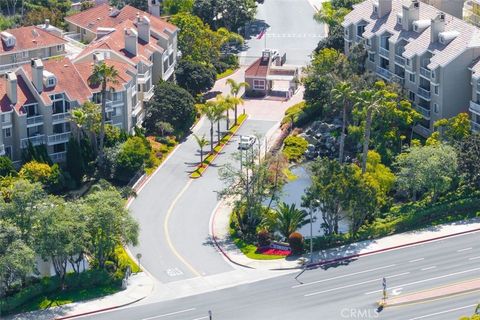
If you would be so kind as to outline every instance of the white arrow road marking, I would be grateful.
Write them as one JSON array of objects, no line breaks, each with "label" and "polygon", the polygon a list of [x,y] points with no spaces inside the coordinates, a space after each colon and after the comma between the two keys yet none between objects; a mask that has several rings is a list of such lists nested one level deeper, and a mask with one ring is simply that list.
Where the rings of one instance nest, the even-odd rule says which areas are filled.
[{"label": "white arrow road marking", "polygon": [[401,292],[402,288],[396,288],[398,289],[393,289],[391,293],[391,294],[395,296],[401,294]]}]

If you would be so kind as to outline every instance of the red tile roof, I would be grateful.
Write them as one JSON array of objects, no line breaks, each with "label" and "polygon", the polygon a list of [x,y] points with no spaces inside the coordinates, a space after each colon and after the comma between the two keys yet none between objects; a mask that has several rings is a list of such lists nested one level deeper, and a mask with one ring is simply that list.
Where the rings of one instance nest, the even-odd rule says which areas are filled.
[{"label": "red tile roof", "polygon": [[0,55],[7,53],[11,53],[36,49],[36,48],[49,47],[66,43],[66,41],[61,38],[42,29],[35,26],[28,26],[19,28],[4,30],[16,37],[16,44],[12,47],[6,47],[4,42],[1,40],[0,51]]},{"label": "red tile roof", "polygon": [[17,102],[14,106],[11,101],[7,95],[7,84],[5,79],[1,79],[0,84],[0,106],[1,112],[7,112],[12,110],[12,105],[19,114],[24,113],[23,105],[31,103],[35,103],[36,101],[33,95],[30,91],[23,77],[23,76],[17,74]]},{"label": "red tile roof", "polygon": [[[132,79],[132,77],[127,71],[135,73],[136,72],[135,68],[131,67],[129,64],[121,62],[117,60],[106,59],[104,60],[107,65],[112,66],[117,70],[119,74],[118,79],[118,84],[113,85],[114,89],[118,91],[122,91],[125,87],[123,85]],[[90,61],[85,62],[78,62],[74,64],[80,74],[84,82],[88,84],[88,78],[91,76],[94,64]],[[92,92],[96,92],[100,91],[99,85],[88,85]]]},{"label": "red tile roof", "polygon": [[[86,102],[92,94],[87,85],[76,68],[68,58],[62,58],[60,59],[51,59],[43,61],[44,66],[44,70],[54,74],[57,80],[55,86],[51,88],[44,87],[41,95],[46,104],[50,104],[51,102],[49,96],[58,93],[65,93],[71,101],[76,100],[80,103]],[[30,65],[26,65],[24,68],[29,79],[32,79],[32,70]]]},{"label": "red tile roof", "polygon": [[256,61],[245,70],[245,77],[254,78],[256,77],[261,78],[266,78],[267,75],[269,70],[270,59],[266,58],[258,58]]},{"label": "red tile roof", "polygon": [[[120,10],[113,8],[107,4],[103,4],[64,18],[68,22],[69,22],[96,33],[98,27],[107,28],[117,28],[119,24],[128,20],[133,21],[138,14],[147,16],[150,20],[152,29],[161,34],[166,35],[165,30],[168,30],[173,33],[177,28],[176,26],[164,20],[149,14],[134,7],[127,5]],[[118,14],[114,15],[112,13],[116,10],[118,10]]]}]

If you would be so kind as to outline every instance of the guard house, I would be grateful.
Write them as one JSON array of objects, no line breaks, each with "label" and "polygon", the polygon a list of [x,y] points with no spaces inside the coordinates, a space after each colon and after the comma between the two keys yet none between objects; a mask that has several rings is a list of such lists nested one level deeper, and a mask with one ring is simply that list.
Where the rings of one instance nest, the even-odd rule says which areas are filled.
[{"label": "guard house", "polygon": [[292,66],[287,66],[283,65],[285,61],[285,55],[282,57],[273,55],[272,51],[268,50],[264,50],[261,57],[246,69],[245,74],[245,81],[250,85],[247,91],[247,95],[254,96],[276,96],[288,99],[294,94],[298,86],[299,68]]}]

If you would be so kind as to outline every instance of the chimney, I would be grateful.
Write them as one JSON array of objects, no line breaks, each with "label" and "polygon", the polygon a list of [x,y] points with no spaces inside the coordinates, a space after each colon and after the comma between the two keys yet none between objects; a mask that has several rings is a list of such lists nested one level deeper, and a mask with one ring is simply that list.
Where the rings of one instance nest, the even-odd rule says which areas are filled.
[{"label": "chimney", "polygon": [[94,52],[93,55],[93,61],[95,65],[102,63],[104,60],[104,54],[101,52]]},{"label": "chimney", "polygon": [[382,17],[390,13],[392,9],[392,0],[378,0],[378,16],[381,17]]},{"label": "chimney", "polygon": [[411,31],[413,28],[413,22],[419,20],[419,9],[420,5],[419,0],[411,0],[410,4],[408,5],[404,5],[402,9],[403,9],[402,14],[402,28],[405,30]]},{"label": "chimney", "polygon": [[438,12],[435,18],[431,20],[431,27],[430,25],[431,33],[431,43],[433,43],[437,42],[439,37],[439,33],[444,31],[445,27],[445,13],[441,12]]},{"label": "chimney", "polygon": [[7,95],[13,105],[17,104],[17,77],[15,73],[13,72],[7,72],[6,75],[6,80],[7,82],[6,87],[7,91]]},{"label": "chimney", "polygon": [[148,43],[150,39],[150,22],[149,18],[144,15],[145,16],[137,16],[136,23],[138,34],[139,39],[140,39]]},{"label": "chimney", "polygon": [[45,24],[44,22],[45,26],[45,29],[48,29],[50,25],[50,19],[45,19]]},{"label": "chimney", "polygon": [[137,46],[138,36],[137,31],[131,28],[126,29],[125,27],[124,32],[125,50],[135,56],[137,55]]},{"label": "chimney", "polygon": [[43,91],[43,75],[44,67],[42,62],[41,59],[36,58],[31,60],[32,78],[32,82],[35,88],[36,88],[39,94]]}]

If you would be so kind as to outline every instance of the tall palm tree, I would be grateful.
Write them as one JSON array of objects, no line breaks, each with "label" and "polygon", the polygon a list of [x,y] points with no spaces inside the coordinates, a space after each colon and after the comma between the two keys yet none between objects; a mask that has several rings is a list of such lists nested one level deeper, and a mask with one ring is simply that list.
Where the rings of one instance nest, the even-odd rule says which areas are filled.
[{"label": "tall palm tree", "polygon": [[336,85],[331,91],[334,101],[343,105],[342,118],[342,128],[340,140],[339,161],[341,163],[343,163],[344,157],[345,140],[348,110],[347,110],[351,100],[355,92],[351,87],[349,83],[345,81],[342,81]]},{"label": "tall palm tree", "polygon": [[213,155],[214,150],[213,143],[214,143],[213,139],[214,131],[214,123],[216,122],[217,116],[217,112],[216,108],[215,103],[214,101],[208,101],[204,104],[199,106],[199,108],[202,114],[209,120],[210,124],[210,147],[211,151],[210,151]]},{"label": "tall palm tree", "polygon": [[81,138],[83,131],[83,127],[84,129],[87,119],[87,117],[84,111],[80,108],[75,108],[70,111],[70,119],[75,123],[77,127],[76,133],[76,140],[79,142]]},{"label": "tall palm tree", "polygon": [[244,102],[244,101],[239,95],[243,87],[245,89],[249,87],[249,84],[245,82],[237,82],[233,79],[231,78],[226,80],[226,82],[230,87],[230,92],[232,96],[238,99],[234,105],[234,116],[235,122],[234,121],[235,126],[237,123],[237,119],[238,111],[237,113],[238,105],[245,103]]},{"label": "tall palm tree", "polygon": [[200,137],[195,134],[193,134],[194,137],[197,143],[199,148],[200,148],[200,164],[204,163],[203,162],[203,151],[204,147],[208,144],[208,140],[204,137],[206,136],[204,135],[201,137]]},{"label": "tall palm tree", "polygon": [[[227,126],[227,130],[231,129],[230,128],[230,125],[229,110],[234,110],[236,109],[238,105],[240,105],[244,103],[243,99],[230,95],[226,95],[228,96],[224,97],[225,102],[226,116]],[[237,120],[235,120],[235,124],[237,124]]]},{"label": "tall palm tree", "polygon": [[271,221],[272,227],[282,235],[286,240],[294,232],[306,224],[311,223],[307,213],[303,210],[298,209],[294,203],[290,205],[284,202],[279,204],[273,216],[273,221]]},{"label": "tall palm tree", "polygon": [[98,157],[100,163],[104,163],[103,162],[104,153],[103,155],[105,132],[106,106],[106,100],[108,91],[114,91],[114,85],[119,83],[118,79],[119,75],[118,71],[116,70],[114,66],[109,66],[103,62],[96,65],[95,63],[92,73],[88,79],[89,85],[96,86],[100,85],[101,89],[101,119],[99,141],[99,152]]}]

